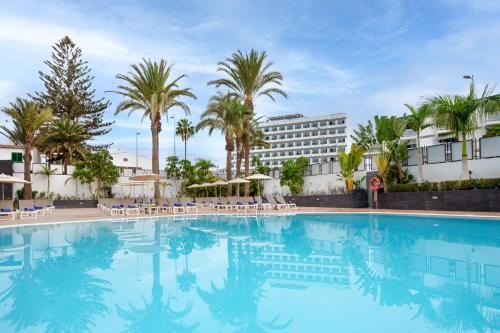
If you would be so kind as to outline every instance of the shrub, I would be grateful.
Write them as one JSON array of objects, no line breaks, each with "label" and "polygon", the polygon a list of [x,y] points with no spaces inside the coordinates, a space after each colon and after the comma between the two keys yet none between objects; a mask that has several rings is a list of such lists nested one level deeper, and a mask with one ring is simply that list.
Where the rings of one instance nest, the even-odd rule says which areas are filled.
[{"label": "shrub", "polygon": [[414,192],[418,190],[418,184],[414,183],[409,183],[407,184],[393,184],[389,185],[389,191],[392,192]]},{"label": "shrub", "polygon": [[459,181],[457,180],[455,181],[444,181],[439,183],[439,188],[442,190],[455,190],[457,189],[459,185]]},{"label": "shrub", "polygon": [[439,189],[439,183],[433,182],[427,182],[427,181],[418,185],[418,190],[421,191],[438,191]]},{"label": "shrub", "polygon": [[472,189],[476,188],[477,180],[473,179],[469,180],[463,180],[459,181],[459,183],[457,187],[458,190],[465,190]]},{"label": "shrub", "polygon": [[487,189],[500,188],[500,178],[491,178],[487,179],[481,179],[477,180],[477,185],[476,183],[477,188],[482,189]]}]

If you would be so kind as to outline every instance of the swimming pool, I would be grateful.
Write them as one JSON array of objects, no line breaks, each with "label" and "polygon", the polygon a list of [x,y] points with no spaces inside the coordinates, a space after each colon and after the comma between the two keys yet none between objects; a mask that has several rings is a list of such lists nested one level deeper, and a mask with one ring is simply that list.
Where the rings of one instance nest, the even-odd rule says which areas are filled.
[{"label": "swimming pool", "polygon": [[202,216],[60,224],[0,229],[0,332],[350,332],[494,332],[500,329],[500,220],[398,215],[350,214],[299,214],[293,215],[248,217]]}]

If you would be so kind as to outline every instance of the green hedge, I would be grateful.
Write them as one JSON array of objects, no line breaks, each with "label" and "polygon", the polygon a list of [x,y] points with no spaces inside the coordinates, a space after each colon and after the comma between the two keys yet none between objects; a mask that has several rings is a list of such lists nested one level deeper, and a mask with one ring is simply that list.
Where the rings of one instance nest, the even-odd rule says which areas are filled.
[{"label": "green hedge", "polygon": [[491,178],[489,179],[483,179],[461,180],[452,181],[434,182],[426,182],[419,184],[414,183],[404,184],[393,184],[389,186],[389,192],[404,192],[427,191],[434,191],[459,190],[482,189],[489,189],[500,188],[500,178]]}]

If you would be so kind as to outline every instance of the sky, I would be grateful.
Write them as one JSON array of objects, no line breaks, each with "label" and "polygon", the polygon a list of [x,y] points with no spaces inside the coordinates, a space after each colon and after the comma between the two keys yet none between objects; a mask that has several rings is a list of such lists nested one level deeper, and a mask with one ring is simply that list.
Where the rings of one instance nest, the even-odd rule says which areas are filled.
[{"label": "sky", "polygon": [[[206,83],[223,75],[217,72],[217,62],[229,58],[234,51],[265,50],[275,69],[284,75],[283,89],[290,95],[288,99],[278,98],[275,103],[263,96],[255,101],[256,112],[263,116],[301,113],[305,116],[346,112],[352,128],[376,115],[398,115],[405,111],[404,103],[414,104],[431,95],[465,93],[469,87],[462,75],[474,75],[478,86],[500,82],[500,0],[332,0],[328,1],[298,0],[293,1],[239,0],[101,1],[38,1],[18,0],[0,2],[0,108],[17,98],[42,89],[38,70],[47,71],[43,61],[50,57],[51,46],[67,34],[80,47],[93,72],[96,97],[104,97],[112,102],[104,118],[115,121],[111,133],[96,140],[101,143],[113,143],[112,150],[135,152],[135,133],[139,132],[139,154],[149,156],[151,149],[151,136],[147,120],[141,123],[141,113],[114,115],[114,111],[121,98],[109,92],[119,84],[115,74],[128,72],[131,64],[140,62],[142,58],[165,59],[172,65],[174,75],[186,74],[180,85],[192,88],[198,100],[186,100],[192,111],[187,118],[196,125],[209,99],[217,90]],[[225,154],[223,138],[216,132],[210,137],[206,131],[196,134],[188,143],[188,159],[208,158],[224,167]],[[173,121],[165,117],[160,138],[160,159],[174,154]],[[182,141],[176,138],[177,154],[183,154]],[[176,119],[185,117],[181,110],[175,110]]]}]

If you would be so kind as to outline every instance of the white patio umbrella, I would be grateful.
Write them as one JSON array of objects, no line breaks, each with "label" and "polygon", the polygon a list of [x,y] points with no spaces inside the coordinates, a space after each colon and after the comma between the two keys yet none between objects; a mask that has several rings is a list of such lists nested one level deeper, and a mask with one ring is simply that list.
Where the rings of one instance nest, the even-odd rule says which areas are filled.
[{"label": "white patio umbrella", "polygon": [[130,177],[129,176],[129,180],[132,181],[157,181],[168,178],[165,176],[160,175],[158,174],[154,174],[153,173],[149,174],[138,175]]},{"label": "white patio umbrella", "polygon": [[[226,183],[231,184],[239,184],[250,183],[250,181],[240,178],[235,178],[230,180]],[[238,185],[237,192],[237,197],[239,197],[239,187]]]},{"label": "white patio umbrella", "polygon": [[129,192],[131,196],[132,194],[132,187],[134,187],[134,197],[135,195],[135,187],[139,186],[143,186],[152,183],[151,181],[128,181],[130,182],[119,183],[118,185],[125,187],[130,187],[130,191]]},{"label": "white patio umbrella", "polygon": [[[219,189],[219,196],[221,193],[220,186],[224,186],[227,185],[227,182],[221,180],[217,180],[219,181],[216,181],[212,183],[210,183],[214,186],[216,186],[216,190],[218,186]],[[217,195],[217,190],[216,192],[216,197]]]},{"label": "white patio umbrella", "polygon": [[195,198],[196,196],[196,189],[202,187],[198,184],[193,184],[187,187],[189,189],[194,189],[195,193]]},{"label": "white patio umbrella", "polygon": [[258,174],[254,174],[245,178],[247,180],[257,180],[258,188],[258,196],[260,196],[260,180],[267,180],[272,179],[272,177],[262,174],[256,173]]},{"label": "white patio umbrella", "polygon": [[199,187],[204,187],[206,191],[206,197],[208,197],[208,192],[207,188],[213,186],[212,183],[203,183],[199,185],[201,186]]},{"label": "white patio umbrella", "polygon": [[0,183],[2,183],[2,200],[4,200],[4,184],[8,183],[9,184],[19,183],[26,184],[30,184],[32,183],[23,179],[17,178],[10,175],[7,175],[2,173],[1,175],[0,173]]}]

